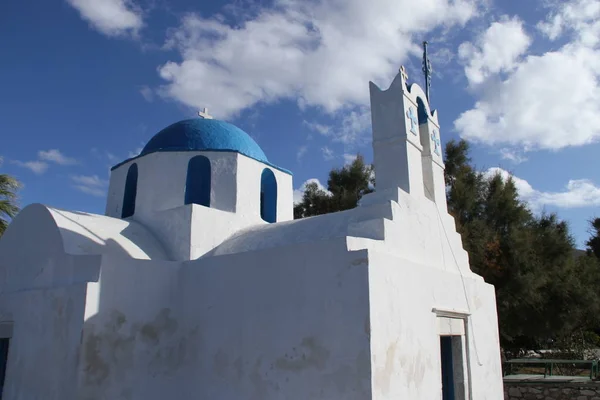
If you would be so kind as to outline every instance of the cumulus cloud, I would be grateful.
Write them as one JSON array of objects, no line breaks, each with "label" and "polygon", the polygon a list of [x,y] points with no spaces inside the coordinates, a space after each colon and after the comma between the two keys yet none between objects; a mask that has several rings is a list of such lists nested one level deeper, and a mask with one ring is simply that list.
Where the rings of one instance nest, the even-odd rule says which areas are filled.
[{"label": "cumulus cloud", "polygon": [[126,0],[67,0],[68,3],[78,11],[83,19],[89,22],[91,26],[100,32],[108,36],[119,36],[129,34],[136,35],[138,31],[143,25],[142,11],[133,2]]},{"label": "cumulus cloud", "polygon": [[357,154],[353,154],[345,153],[344,155],[343,153],[344,164],[347,165],[351,164],[356,160],[357,156]]},{"label": "cumulus cloud", "polygon": [[593,46],[599,43],[600,39],[600,3],[596,0],[575,0],[573,1],[561,2],[555,10],[551,12],[545,21],[542,21],[537,24],[538,29],[546,35],[549,39],[554,40],[567,33],[571,33],[576,41],[588,46]]},{"label": "cumulus cloud", "polygon": [[86,176],[88,175],[72,175],[71,178],[74,187],[80,191],[87,194],[98,197],[103,197],[106,193],[106,189],[108,184],[108,180],[101,179],[96,175]]},{"label": "cumulus cloud", "polygon": [[165,47],[178,50],[182,60],[167,62],[159,67],[159,75],[165,82],[160,91],[162,95],[194,108],[209,107],[218,118],[232,117],[242,110],[260,103],[270,103],[283,99],[294,99],[301,108],[314,106],[330,114],[351,106],[368,104],[368,88],[366,84],[369,80],[387,82],[397,71],[400,62],[416,49],[411,39],[437,27],[449,28],[464,24],[477,13],[478,0],[381,0],[366,2],[362,0],[307,1],[301,0],[276,0],[273,7],[261,9],[235,26],[229,26],[221,17],[205,18],[196,14],[188,14],[183,18],[179,27],[170,31]]},{"label": "cumulus cloud", "polygon": [[490,27],[478,38],[475,44],[468,42],[463,43],[459,46],[458,53],[460,60],[466,64],[465,69],[466,76],[470,84],[480,84],[491,75],[501,72],[506,72],[512,70],[515,66],[518,59],[527,49],[531,43],[531,40],[524,30],[522,21],[515,17],[511,19],[505,17],[501,21],[492,23]]},{"label": "cumulus cloud", "polygon": [[140,87],[139,91],[143,98],[148,102],[152,102],[154,99],[154,94],[152,90],[149,86],[143,85],[145,86]]},{"label": "cumulus cloud", "polygon": [[331,194],[321,183],[317,178],[313,178],[306,180],[300,187],[300,188],[294,190],[293,194],[293,198],[294,204],[296,204],[302,201],[302,198],[307,185],[310,183],[316,183],[319,189],[320,189],[329,194]]},{"label": "cumulus cloud", "polygon": [[[564,3],[550,15],[548,24],[558,20],[559,28],[544,28],[553,38],[563,33],[567,26],[576,27],[577,31],[560,48],[537,55],[531,54],[525,57],[514,57],[519,51],[499,52],[508,55],[493,62],[484,56],[487,40],[491,40],[488,32],[494,28],[494,23],[477,42],[476,49],[462,60],[467,62],[464,72],[471,83],[481,83],[480,91],[476,92],[477,100],[473,108],[462,113],[454,122],[456,130],[466,139],[490,145],[502,144],[528,151],[543,149],[556,150],[570,146],[578,146],[598,141],[600,137],[600,49],[592,45],[594,41],[589,38],[598,30],[598,20],[590,19],[598,7],[585,0],[577,0]],[[576,13],[572,11],[581,5],[582,11]]]},{"label": "cumulus cloud", "polygon": [[297,152],[297,160],[300,161],[307,151],[308,150],[308,146],[307,145],[303,145],[301,146],[300,146]]},{"label": "cumulus cloud", "polygon": [[68,157],[63,154],[57,149],[51,149],[46,151],[42,150],[38,152],[38,158],[43,161],[52,162],[61,165],[72,165],[78,162],[73,158]]},{"label": "cumulus cloud", "polygon": [[334,152],[329,147],[325,146],[321,148],[321,150],[323,157],[326,161],[329,161],[335,158]]},{"label": "cumulus cloud", "polygon": [[499,152],[502,159],[505,159],[510,161],[514,163],[515,164],[519,164],[528,160],[526,156],[525,156],[520,152],[513,149],[506,148],[502,148]]},{"label": "cumulus cloud", "polygon": [[16,160],[12,160],[11,162],[16,165],[26,168],[38,175],[44,174],[48,168],[49,165],[45,162],[41,161],[27,161],[25,162]]},{"label": "cumulus cloud", "polygon": [[593,182],[587,179],[579,179],[569,180],[563,191],[557,192],[547,192],[536,190],[525,180],[517,177],[505,170],[497,167],[488,169],[485,173],[488,177],[499,173],[505,180],[512,176],[513,180],[521,198],[528,203],[533,211],[538,211],[542,210],[544,206],[553,206],[561,208],[572,208],[600,206],[600,187],[596,186]]},{"label": "cumulus cloud", "polygon": [[336,118],[331,124],[325,124],[314,122],[310,122],[304,121],[304,123],[309,129],[318,133],[328,138],[337,143],[341,143],[346,150],[352,149],[358,146],[364,145],[369,142],[370,138],[371,120],[370,108],[365,106],[360,106],[343,114],[340,118]]}]

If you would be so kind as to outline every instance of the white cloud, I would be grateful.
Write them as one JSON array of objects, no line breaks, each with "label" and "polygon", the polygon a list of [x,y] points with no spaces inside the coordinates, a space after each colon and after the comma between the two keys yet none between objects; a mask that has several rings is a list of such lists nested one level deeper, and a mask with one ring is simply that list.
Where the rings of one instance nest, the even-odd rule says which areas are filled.
[{"label": "white cloud", "polygon": [[57,149],[51,149],[46,151],[42,150],[38,152],[38,158],[41,160],[55,163],[61,165],[72,165],[78,163],[75,159],[67,157],[63,154]]},{"label": "white cloud", "polygon": [[352,154],[346,153],[347,154],[343,154],[343,157],[345,165],[351,164],[355,159],[356,161],[357,156],[356,154]]},{"label": "white cloud", "polygon": [[552,40],[555,40],[567,32],[572,32],[576,41],[588,46],[595,46],[600,40],[600,2],[597,0],[576,0],[568,2],[560,2],[557,9],[550,13],[547,19],[537,24],[538,29]]},{"label": "white cloud", "polygon": [[136,35],[138,30],[142,27],[143,23],[142,14],[141,10],[129,0],[66,0],[70,5],[79,11],[82,18],[90,23],[95,29],[108,36],[119,36],[127,34],[131,34]]},{"label": "white cloud", "polygon": [[85,175],[75,175],[70,177],[75,188],[87,194],[98,197],[102,197],[106,194],[106,190],[108,183],[108,181],[100,178],[96,175],[87,176]]},{"label": "white cloud", "polygon": [[305,120],[303,122],[311,131],[315,131],[320,134],[326,136],[328,135],[331,129],[331,127],[327,125],[321,124],[314,122],[309,122]]},{"label": "white cloud", "polygon": [[518,149],[517,149],[504,148],[500,149],[500,155],[502,159],[505,159],[510,161],[514,163],[515,164],[519,164],[524,162],[528,160]]},{"label": "white cloud", "polygon": [[438,27],[451,27],[464,24],[477,13],[477,4],[482,0],[381,0],[366,2],[362,0],[307,1],[301,0],[275,0],[273,7],[261,9],[234,27],[228,25],[219,17],[207,19],[195,14],[186,14],[178,28],[171,30],[165,46],[179,50],[183,61],[169,61],[159,67],[159,76],[167,82],[161,89],[161,94],[194,108],[208,107],[220,118],[230,117],[258,103],[270,103],[283,99],[295,99],[300,107],[315,106],[330,114],[354,105],[367,105],[369,92],[366,83],[370,80],[388,82],[396,73],[400,62],[411,52],[417,51],[412,41],[414,36],[420,40],[424,33]]},{"label": "white cloud", "polygon": [[308,146],[307,145],[303,145],[301,146],[300,146],[297,152],[297,160],[300,161],[302,157],[303,157],[306,152],[308,148]]},{"label": "white cloud", "polygon": [[312,178],[307,180],[301,185],[299,189],[295,189],[293,193],[293,200],[294,204],[296,204],[302,201],[302,198],[307,185],[307,184],[312,183],[316,183],[319,189],[320,189],[329,194],[331,194],[327,189],[327,188],[323,186],[319,180],[315,178]]},{"label": "white cloud", "polygon": [[40,161],[30,161],[24,162],[16,160],[14,160],[10,161],[16,165],[26,168],[39,175],[45,173],[48,168],[48,164],[46,162]]},{"label": "white cloud", "polygon": [[523,29],[523,23],[516,17],[511,19],[504,17],[501,21],[492,23],[490,27],[478,39],[475,44],[468,42],[463,43],[459,46],[458,55],[462,62],[466,64],[465,69],[465,73],[470,84],[480,84],[491,75],[501,72],[506,72],[512,70],[515,66],[518,59],[527,49],[532,41]]},{"label": "white cloud", "polygon": [[572,40],[556,50],[548,51],[540,55],[530,55],[515,62],[507,71],[508,77],[499,76],[498,67],[483,66],[482,70],[487,72],[481,76],[484,81],[477,94],[478,99],[473,108],[462,113],[454,123],[456,130],[466,139],[492,145],[504,144],[510,147],[520,147],[524,152],[542,149],[556,150],[570,146],[577,146],[597,142],[600,138],[600,49],[590,45],[589,32],[596,30],[598,22],[587,21],[587,11],[574,22],[566,10],[588,1],[577,0],[568,2],[569,7],[560,8],[553,14],[578,26],[579,31]]},{"label": "white cloud", "polygon": [[146,86],[141,86],[139,92],[140,90],[140,93],[144,98],[147,102],[152,102],[154,99],[154,95],[153,91],[150,87]]},{"label": "white cloud", "polygon": [[329,161],[335,158],[334,152],[326,146],[325,146],[321,148],[321,151],[323,155],[323,158],[327,161]]},{"label": "white cloud", "polygon": [[600,206],[600,187],[596,186],[592,181],[585,179],[569,180],[564,190],[559,192],[545,192],[534,189],[526,180],[519,178],[500,168],[490,168],[485,173],[488,177],[498,173],[506,180],[511,175],[521,198],[528,203],[533,211],[538,211],[542,210],[544,206],[553,206],[561,208],[572,208]]},{"label": "white cloud", "polygon": [[345,149],[349,149],[366,144],[370,139],[371,118],[370,109],[365,106],[358,106],[354,110],[344,113],[342,117],[334,122],[330,125],[304,121],[304,124],[310,129],[324,136],[329,138],[338,143],[342,143]]}]

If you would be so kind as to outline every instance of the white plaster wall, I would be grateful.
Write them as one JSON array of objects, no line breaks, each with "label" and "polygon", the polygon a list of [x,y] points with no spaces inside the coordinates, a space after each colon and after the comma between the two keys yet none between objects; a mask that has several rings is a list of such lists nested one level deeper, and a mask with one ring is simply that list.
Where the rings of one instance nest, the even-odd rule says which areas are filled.
[{"label": "white plaster wall", "polygon": [[75,399],[77,358],[82,329],[86,287],[85,282],[61,287],[49,287],[37,290],[25,290],[0,294],[0,322],[13,321],[13,335],[10,341],[7,369],[3,398],[13,400],[58,400]]},{"label": "white plaster wall", "polygon": [[241,399],[369,399],[370,387],[368,325],[368,285],[365,252],[346,252],[344,239],[323,243],[244,254],[200,259],[181,264],[105,257],[99,284],[90,284],[80,361],[78,399],[124,398],[138,400],[171,398],[224,400]]},{"label": "white plaster wall", "polygon": [[197,350],[200,357],[183,371],[179,398],[193,398],[217,400],[324,399],[364,400],[370,398],[368,326],[368,294],[365,252],[346,252],[344,239],[203,259],[186,263],[182,275],[182,312],[185,317],[184,332],[197,332],[202,339]]},{"label": "white plaster wall", "polygon": [[192,227],[191,225],[192,215],[192,205],[182,205],[172,209],[158,211],[132,217],[134,218],[143,218],[145,226],[149,228],[165,246],[169,259],[174,260],[189,260],[191,252],[190,248]]},{"label": "white plaster wall", "polygon": [[185,187],[189,160],[193,157],[199,155],[207,157],[211,163],[211,207],[227,211],[235,212],[236,202],[236,187],[237,153],[231,152],[193,152],[156,152],[138,158],[122,165],[112,171],[107,199],[107,215],[120,218],[121,214],[125,183],[128,169],[135,162],[138,166],[138,181],[135,213],[133,218],[143,222],[146,216],[154,212],[175,208],[184,205],[185,197]]},{"label": "white plaster wall", "polygon": [[417,108],[416,104],[406,89],[405,82],[399,73],[388,89],[383,91],[374,84],[370,82],[370,96],[373,136],[374,163],[376,178],[376,190],[394,189],[399,187],[416,197],[423,197],[424,193],[423,184],[423,173],[421,157],[422,148],[419,137],[419,126],[415,126],[416,133],[411,132],[411,120],[406,116],[411,107],[417,116]]},{"label": "white plaster wall", "polygon": [[441,399],[441,366],[437,315],[433,312],[434,308],[459,311],[470,311],[469,338],[469,348],[473,399],[492,400],[501,400],[503,396],[499,342],[494,290],[493,286],[468,277],[464,278],[468,299],[467,303],[460,275],[441,272],[437,269],[422,267],[386,254],[369,252],[369,280],[370,288],[372,376],[374,400],[403,399],[420,400]]},{"label": "white plaster wall", "polygon": [[193,204],[191,210],[192,214],[191,219],[191,240],[190,255],[186,260],[199,258],[212,250],[219,245],[225,240],[236,233],[240,230],[249,226],[262,225],[267,224],[255,214],[247,214],[229,213],[214,209]]},{"label": "white plaster wall", "polygon": [[437,209],[435,203],[424,198],[417,199],[401,190],[375,192],[364,197],[361,206],[351,210],[276,224],[258,225],[244,229],[223,242],[212,251],[211,255],[233,254],[274,247],[283,247],[301,243],[322,241],[337,238],[345,238],[349,250],[372,249],[394,255],[418,264],[457,273],[456,264],[458,264],[463,274],[472,274],[468,262],[468,255],[462,247],[462,239],[455,229],[454,219],[448,214]]},{"label": "white plaster wall", "polygon": [[292,177],[288,174],[266,165],[243,155],[237,154],[238,164],[237,183],[238,191],[237,206],[238,214],[246,216],[254,216],[258,222],[263,220],[260,217],[260,204],[261,174],[265,168],[269,169],[274,173],[277,183],[277,221],[293,220],[293,196]]},{"label": "white plaster wall", "polygon": [[235,152],[217,152],[204,151],[200,152],[156,152],[138,158],[122,165],[112,171],[107,199],[106,214],[120,219],[126,178],[129,167],[136,162],[138,166],[138,181],[135,213],[132,219],[144,222],[155,212],[183,206],[188,163],[191,158],[198,155],[206,156],[211,161],[211,208],[259,216],[260,192],[260,178],[263,168],[269,168],[274,172],[278,186],[278,221],[293,219],[293,191],[291,175]]},{"label": "white plaster wall", "polygon": [[195,338],[187,345],[186,339],[181,336],[180,326],[182,322],[180,312],[182,304],[178,276],[180,263],[175,262],[143,260],[125,260],[121,258],[106,256],[103,261],[99,283],[89,284],[78,370],[78,377],[72,384],[77,387],[77,398],[89,400],[104,399],[145,399],[186,398],[178,396],[180,385],[178,378],[179,369],[186,368],[185,360],[189,357],[199,357],[194,347],[201,338]]}]

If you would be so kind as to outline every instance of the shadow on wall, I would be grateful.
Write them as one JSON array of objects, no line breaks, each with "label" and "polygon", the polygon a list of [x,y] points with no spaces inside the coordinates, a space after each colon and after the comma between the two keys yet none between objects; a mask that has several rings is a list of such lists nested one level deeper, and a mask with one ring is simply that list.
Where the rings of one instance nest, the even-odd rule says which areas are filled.
[{"label": "shadow on wall", "polygon": [[103,238],[76,219],[71,217],[70,214],[79,215],[91,223],[96,217],[89,214],[80,212],[70,212],[66,213],[59,210],[53,210],[53,211],[85,233],[84,235],[64,225],[60,229],[61,233],[66,243],[73,244],[73,248],[65,249],[78,254],[109,254],[113,256],[121,256],[128,259],[133,258],[140,258],[159,259],[169,260],[165,248],[156,236],[140,222],[134,221],[123,221],[117,220],[123,227],[112,230],[99,229],[105,236],[116,235],[121,235],[124,239],[122,244],[113,239],[105,239]]},{"label": "shadow on wall", "polygon": [[[133,259],[130,250],[116,239],[103,239],[77,221],[67,215],[61,215],[74,224],[71,229],[61,228],[64,240],[75,244],[81,252],[103,254],[99,282],[88,284],[86,303],[86,314],[88,318],[84,321],[79,352],[77,398],[111,398],[140,399],[153,396],[166,397],[177,389],[175,382],[179,371],[195,361],[199,352],[200,334],[198,328],[185,331],[171,305],[179,290],[178,274],[181,263],[162,259]],[[121,235],[135,243],[147,243],[149,233],[134,221],[121,231]],[[160,251],[139,247],[149,255],[160,255]]]}]

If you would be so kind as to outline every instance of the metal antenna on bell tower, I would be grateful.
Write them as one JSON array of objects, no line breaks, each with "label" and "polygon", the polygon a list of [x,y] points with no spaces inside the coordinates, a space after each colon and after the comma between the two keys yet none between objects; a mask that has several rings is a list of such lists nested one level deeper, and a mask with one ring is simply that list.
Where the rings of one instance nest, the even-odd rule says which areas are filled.
[{"label": "metal antenna on bell tower", "polygon": [[423,53],[422,70],[424,74],[425,78],[425,88],[427,100],[429,105],[431,109],[430,96],[431,77],[432,69],[431,64],[428,57],[427,48],[428,42],[424,40],[423,45]]}]

